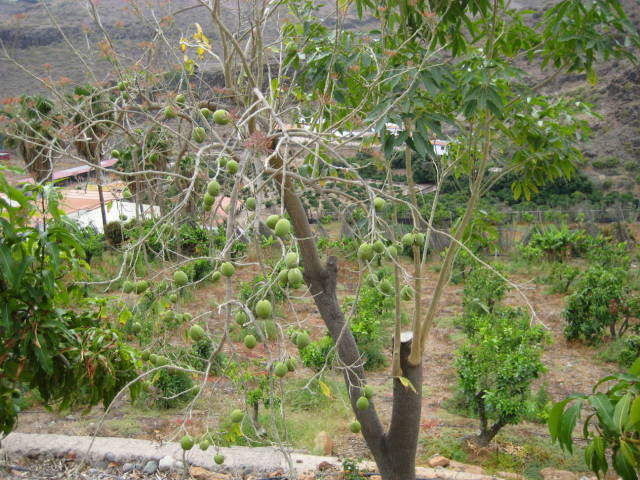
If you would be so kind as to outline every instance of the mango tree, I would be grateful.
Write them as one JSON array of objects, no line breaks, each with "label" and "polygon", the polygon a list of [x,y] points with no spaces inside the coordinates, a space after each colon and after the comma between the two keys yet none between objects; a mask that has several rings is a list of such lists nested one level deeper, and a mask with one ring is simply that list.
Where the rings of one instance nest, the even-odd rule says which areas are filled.
[{"label": "mango tree", "polygon": [[[67,220],[60,211],[58,194],[51,188],[36,186],[19,189],[10,185],[0,169],[0,372],[0,432],[7,435],[14,427],[26,392],[37,391],[44,404],[64,409],[76,406],[93,406],[100,402],[108,405],[118,392],[136,376],[136,351],[123,342],[117,329],[113,329],[108,316],[103,315],[95,302],[77,282],[85,277],[88,267],[83,259],[84,250],[75,225]],[[43,217],[39,216],[36,206],[38,194],[46,207],[46,225],[42,224]],[[134,382],[130,388],[134,399],[141,386]]]},{"label": "mango tree", "polygon": [[[216,354],[233,335],[232,317],[253,330],[242,339],[246,349],[254,348],[258,339],[282,338],[286,319],[272,323],[274,298],[297,297],[303,281],[334,343],[337,367],[341,369],[355,418],[351,431],[361,432],[384,480],[413,480],[422,402],[423,356],[460,248],[472,256],[465,243],[483,234],[479,200],[493,184],[508,175],[513,177],[513,195],[531,197],[545,181],[571,176],[582,157],[578,145],[588,134],[589,105],[540,92],[561,73],[585,73],[595,81],[595,58],[631,56],[625,45],[639,41],[617,0],[587,2],[564,0],[538,17],[510,8],[511,2],[500,0],[408,1],[404,0],[337,2],[336,22],[329,27],[321,18],[325,12],[311,2],[286,1],[289,12],[274,42],[264,37],[280,3],[254,3],[243,31],[224,19],[219,2],[197,4],[211,19],[211,29],[197,25],[179,43],[182,66],[176,86],[166,84],[148,68],[117,68],[120,96],[113,106],[127,112],[122,124],[124,143],[135,131],[158,129],[171,139],[170,166],[158,191],[168,208],[133,248],[157,234],[195,198],[203,209],[196,213],[202,223],[224,223],[225,241],[216,247],[212,232],[210,262],[218,268],[209,275],[225,282],[224,297],[211,313],[221,315],[225,329],[214,350]],[[373,283],[395,302],[390,374],[393,382],[393,404],[388,426],[383,423],[367,385],[362,356],[350,327],[353,311],[341,308],[338,298],[339,258],[322,255],[317,235],[307,214],[310,193],[348,213],[356,238],[360,281],[376,266],[386,261],[394,276]],[[452,176],[468,185],[466,208],[445,234],[449,243],[436,276],[433,294],[426,299],[422,283],[428,273],[425,266],[435,230],[434,218],[443,182]],[[249,263],[237,255],[239,243],[254,246],[262,277],[244,297],[235,290],[234,274]],[[422,208],[413,176],[414,161],[433,162],[437,180],[431,192],[431,209]],[[198,87],[199,64],[215,61],[223,73],[223,83],[210,91]],[[281,382],[285,373],[285,349],[266,349],[272,382]],[[398,151],[403,157],[407,181],[392,182],[391,163]],[[515,65],[526,61],[541,68],[540,80],[534,83]],[[281,251],[277,261],[268,263],[263,247],[266,234]],[[343,152],[352,144],[370,154],[365,166]],[[412,302],[410,329],[402,332],[402,300]],[[365,180],[363,169],[372,166],[386,173],[384,181]],[[449,139],[446,155],[436,155],[431,141],[434,137]],[[367,29],[349,31],[344,25],[355,14]],[[293,335],[298,346],[309,344],[308,332],[296,330]],[[402,249],[414,259],[409,269],[396,258]],[[399,228],[399,212],[409,212],[410,229]],[[147,168],[135,163],[123,176],[139,176]],[[232,421],[240,424],[245,416],[234,409]],[[118,65],[118,55],[109,54],[109,59]],[[216,33],[216,42],[209,40],[210,30]],[[178,262],[191,262],[177,254]],[[224,215],[216,208],[224,203]]]}]

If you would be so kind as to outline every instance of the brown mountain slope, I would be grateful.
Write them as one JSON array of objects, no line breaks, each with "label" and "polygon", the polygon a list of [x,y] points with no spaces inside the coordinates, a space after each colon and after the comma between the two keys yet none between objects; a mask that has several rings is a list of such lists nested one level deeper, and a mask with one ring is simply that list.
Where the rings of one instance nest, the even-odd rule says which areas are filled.
[{"label": "brown mountain slope", "polygon": [[[95,73],[98,80],[108,79],[109,65],[96,51],[102,36],[91,19],[86,2],[79,0],[51,0],[45,4],[26,1],[0,0],[0,40],[11,56],[37,75],[47,75],[55,80],[78,82],[89,79],[81,63],[85,62]],[[609,61],[598,68],[599,83],[593,87],[584,76],[564,76],[546,88],[549,93],[557,93],[593,103],[604,118],[593,121],[594,135],[584,148],[590,162],[584,168],[592,177],[606,188],[635,193],[640,192],[640,74],[637,67],[626,61]],[[195,22],[200,22],[207,32],[214,32],[204,8],[187,8],[195,3],[191,0],[147,0],[143,2],[124,0],[98,0],[95,4],[103,24],[119,50],[130,56],[125,63],[134,61],[144,45],[159,29],[166,35],[169,45],[174,46],[173,51],[167,49],[158,62],[161,68],[169,69],[180,61],[178,42],[181,35],[193,28]],[[0,97],[32,93],[43,88],[35,77],[0,55]],[[244,24],[247,19],[234,14],[237,3],[231,0],[225,0],[227,8],[223,10],[227,25]],[[622,0],[623,5],[636,26],[640,26],[640,2],[636,0]],[[553,4],[555,0],[541,2],[530,0],[513,1],[515,7],[537,9]],[[366,23],[351,16],[347,21],[348,28],[366,28]],[[267,32],[267,38],[274,38],[277,25],[274,21]],[[329,22],[332,18],[330,6],[322,9]],[[56,22],[73,47],[68,46],[58,28]],[[540,74],[534,67],[524,67],[530,69],[532,76]],[[204,70],[216,68],[211,64],[204,64]],[[215,35],[211,34],[213,44],[217,43]]]}]

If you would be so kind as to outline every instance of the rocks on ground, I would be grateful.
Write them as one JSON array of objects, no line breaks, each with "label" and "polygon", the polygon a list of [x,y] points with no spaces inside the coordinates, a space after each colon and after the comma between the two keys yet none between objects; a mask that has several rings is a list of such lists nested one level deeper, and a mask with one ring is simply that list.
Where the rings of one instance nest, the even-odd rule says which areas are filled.
[{"label": "rocks on ground", "polygon": [[194,466],[190,468],[189,472],[192,477],[197,480],[228,480],[231,478],[230,475],[225,474],[211,471],[201,467]]},{"label": "rocks on ground", "polygon": [[578,476],[576,473],[568,471],[555,469],[549,467],[541,470],[540,473],[544,480],[578,480]]}]

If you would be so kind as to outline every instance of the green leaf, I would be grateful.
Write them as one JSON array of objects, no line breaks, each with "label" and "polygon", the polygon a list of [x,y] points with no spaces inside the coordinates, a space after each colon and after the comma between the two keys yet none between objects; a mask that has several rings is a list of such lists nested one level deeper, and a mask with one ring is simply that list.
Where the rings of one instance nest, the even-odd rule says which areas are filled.
[{"label": "green leaf", "polygon": [[585,450],[585,460],[587,465],[592,471],[598,475],[601,471],[605,475],[609,467],[608,466],[605,454],[605,444],[604,439],[600,436],[594,436],[590,443],[587,446]]},{"label": "green leaf", "polygon": [[128,308],[125,308],[120,314],[118,317],[118,320],[121,325],[125,325],[132,317],[133,316],[131,312]]},{"label": "green leaf", "polygon": [[567,410],[562,417],[559,428],[558,437],[559,444],[572,454],[572,439],[571,437],[576,424],[579,417],[582,406],[582,401],[580,399],[569,408]]},{"label": "green leaf", "polygon": [[629,464],[633,465],[634,467],[638,467],[638,455],[639,453],[636,447],[629,443],[621,439],[620,446],[620,450],[622,454]]},{"label": "green leaf", "polygon": [[596,411],[598,417],[601,423],[609,432],[619,436],[620,432],[616,430],[616,426],[613,420],[613,412],[614,408],[607,396],[602,393],[598,393],[589,397],[589,402]]},{"label": "green leaf", "polygon": [[613,416],[613,421],[616,427],[617,431],[622,432],[623,428],[626,423],[629,416],[629,408],[631,404],[633,397],[631,393],[627,393],[617,401]]},{"label": "green leaf", "polygon": [[564,410],[564,409],[567,404],[572,399],[568,398],[554,404],[549,413],[548,420],[547,422],[552,441],[555,442],[558,438],[560,430],[560,425]]},{"label": "green leaf", "polygon": [[630,430],[636,426],[640,421],[640,396],[637,396],[633,401],[630,408],[629,416],[625,425],[625,430]]},{"label": "green leaf", "polygon": [[640,355],[633,363],[631,367],[628,369],[628,373],[632,375],[639,376],[640,376]]},{"label": "green leaf", "polygon": [[637,475],[633,466],[627,459],[620,448],[614,452],[613,457],[613,463],[615,471],[625,480],[637,480]]}]

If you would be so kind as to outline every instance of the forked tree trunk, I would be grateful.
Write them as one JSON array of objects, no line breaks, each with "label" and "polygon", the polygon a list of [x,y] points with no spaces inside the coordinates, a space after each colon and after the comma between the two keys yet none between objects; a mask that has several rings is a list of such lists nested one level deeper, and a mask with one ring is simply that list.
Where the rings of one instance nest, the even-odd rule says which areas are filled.
[{"label": "forked tree trunk", "polygon": [[[339,365],[343,372],[353,410],[362,427],[362,433],[384,480],[415,480],[415,460],[421,412],[422,365],[412,367],[408,361],[411,345],[411,333],[404,334],[401,344],[401,364],[402,376],[409,380],[416,391],[404,386],[398,378],[394,379],[392,416],[389,429],[386,433],[372,401],[366,410],[357,410],[356,401],[362,394],[361,389],[365,384],[363,364],[356,342],[340,307],[336,292],[338,261],[336,257],[330,256],[325,265],[321,263],[313,234],[305,210],[289,178],[276,175],[276,184],[283,189],[284,205],[291,218],[301,254],[305,281],[335,344]],[[273,168],[281,168],[283,162],[277,157],[270,162]]]},{"label": "forked tree trunk", "polygon": [[488,420],[485,407],[484,396],[486,392],[482,391],[476,394],[476,401],[480,423],[480,433],[471,440],[478,446],[484,447],[488,445],[498,433],[506,424],[506,423],[500,420],[496,421],[490,428],[488,425]]}]

